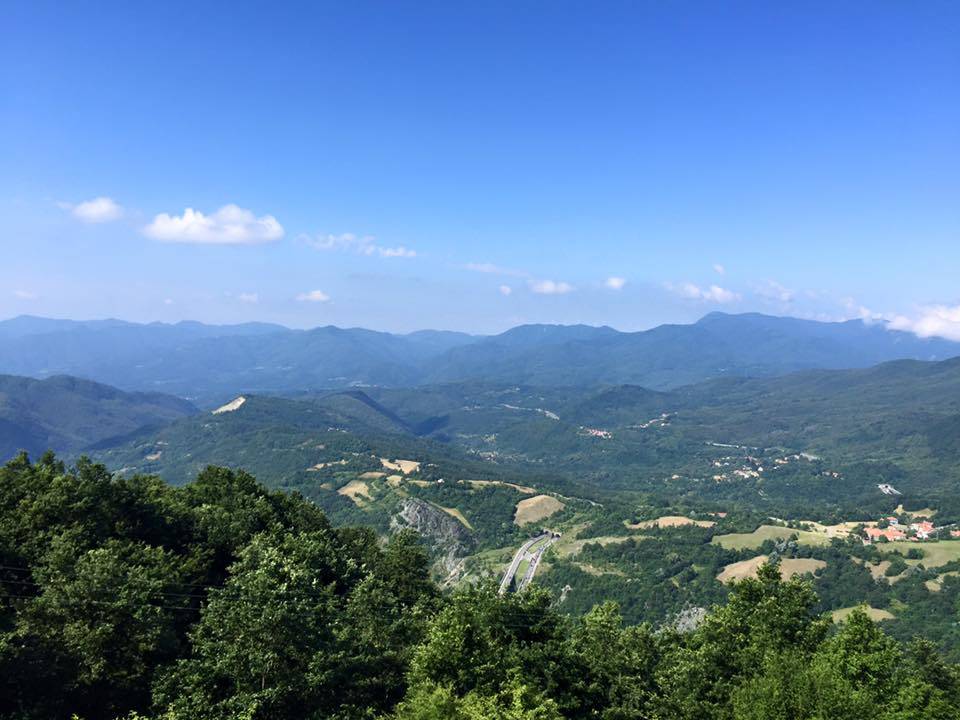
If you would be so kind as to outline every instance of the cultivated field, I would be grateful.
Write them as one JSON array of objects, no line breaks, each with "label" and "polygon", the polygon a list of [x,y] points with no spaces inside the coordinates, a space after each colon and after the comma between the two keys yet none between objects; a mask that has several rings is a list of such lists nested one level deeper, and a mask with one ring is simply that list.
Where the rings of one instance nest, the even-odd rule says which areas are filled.
[{"label": "cultivated field", "polygon": [[345,485],[337,490],[338,494],[344,495],[349,498],[360,507],[364,504],[364,500],[372,500],[368,484],[362,480],[352,480]]},{"label": "cultivated field", "polygon": [[[769,558],[765,555],[761,555],[754,558],[733,563],[724,567],[722,572],[718,574],[717,578],[722,584],[750,577],[755,577],[759,569]],[[814,559],[803,559],[785,558],[780,561],[780,569],[781,577],[786,580],[795,575],[801,575],[807,573],[813,573],[827,566],[825,561]]]},{"label": "cultivated field", "polygon": [[786,539],[795,534],[799,543],[816,546],[830,545],[830,538],[825,534],[816,532],[797,530],[779,526],[763,525],[751,533],[738,533],[715,536],[711,541],[729,549],[740,549],[759,548],[766,539]]},{"label": "cultivated field", "polygon": [[919,560],[907,560],[908,564],[914,565],[922,563],[927,568],[935,568],[940,567],[954,560],[960,560],[960,540],[944,540],[931,542],[913,543],[888,543],[884,548],[903,554],[913,548],[919,548],[923,553],[923,558]]},{"label": "cultivated field", "polygon": [[522,500],[517,503],[514,521],[519,526],[540,521],[565,508],[565,504],[550,495],[539,495],[534,497]]},{"label": "cultivated field", "polygon": [[398,471],[406,475],[419,471],[421,462],[409,460],[400,460],[392,461],[386,458],[380,458],[380,461],[383,467],[388,470]]}]

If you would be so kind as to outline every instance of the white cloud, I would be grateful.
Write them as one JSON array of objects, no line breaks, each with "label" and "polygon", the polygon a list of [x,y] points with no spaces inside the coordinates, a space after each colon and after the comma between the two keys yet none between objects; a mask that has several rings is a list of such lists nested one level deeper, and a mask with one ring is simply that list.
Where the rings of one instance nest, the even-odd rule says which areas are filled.
[{"label": "white cloud", "polygon": [[541,280],[537,281],[533,281],[530,286],[534,293],[547,295],[564,294],[568,293],[574,290],[573,286],[565,282],[561,282],[550,280]]},{"label": "white cloud", "polygon": [[475,272],[513,277],[529,278],[531,274],[524,271],[500,266],[489,262],[482,263],[469,263],[465,265],[465,269]]},{"label": "white cloud", "polygon": [[609,277],[605,282],[605,286],[609,289],[618,291],[622,289],[627,282],[625,278],[619,277]]},{"label": "white cloud", "polygon": [[189,207],[179,216],[163,213],[156,215],[154,219],[143,231],[148,236],[161,241],[183,243],[230,245],[254,245],[280,240],[284,234],[284,229],[272,214],[256,217],[253,212],[229,203],[208,216]]},{"label": "white cloud", "polygon": [[763,284],[755,288],[756,294],[766,299],[776,301],[783,303],[791,303],[795,296],[794,291],[772,280],[768,280]]},{"label": "white cloud", "polygon": [[123,214],[123,208],[110,197],[102,196],[78,204],[66,203],[59,203],[61,208],[68,211],[79,220],[86,223],[105,223],[119,219]]},{"label": "white cloud", "polygon": [[19,299],[24,300],[34,300],[38,299],[38,295],[32,292],[27,291],[18,289],[13,291],[13,295]]},{"label": "white cloud", "polygon": [[403,246],[399,246],[394,248],[384,247],[378,247],[377,250],[382,257],[398,257],[411,258],[416,257],[417,253],[413,250]]},{"label": "white cloud", "polygon": [[237,297],[240,302],[251,304],[255,304],[259,302],[259,297],[257,293],[247,293],[240,293]]},{"label": "white cloud", "polygon": [[675,285],[668,283],[666,287],[673,292],[683,297],[690,299],[721,304],[726,304],[740,300],[740,295],[734,292],[716,285],[711,285],[706,288],[702,288],[693,283],[687,282],[679,285]]},{"label": "white cloud", "polygon": [[513,291],[512,287],[508,285],[499,285],[499,291],[502,295],[507,296],[511,295]]},{"label": "white cloud", "polygon": [[165,305],[169,306],[174,304],[174,300],[170,298],[165,298],[163,301],[164,305]]},{"label": "white cloud", "polygon": [[887,326],[892,329],[911,331],[921,337],[940,337],[960,342],[960,306],[933,305],[920,308],[916,317],[898,316],[891,317]]},{"label": "white cloud", "polygon": [[718,263],[713,265],[713,269],[717,274],[724,275],[726,271],[725,267],[721,264]]},{"label": "white cloud", "polygon": [[319,250],[334,250],[349,251],[368,256],[377,255],[384,258],[412,258],[417,256],[416,251],[405,246],[387,247],[376,244],[376,238],[372,236],[359,236],[352,233],[345,233],[337,235],[332,234],[311,236],[305,234],[300,236],[300,240]]},{"label": "white cloud", "polygon": [[308,292],[300,293],[296,299],[302,302],[315,302],[324,303],[330,301],[330,296],[320,290],[314,290]]}]

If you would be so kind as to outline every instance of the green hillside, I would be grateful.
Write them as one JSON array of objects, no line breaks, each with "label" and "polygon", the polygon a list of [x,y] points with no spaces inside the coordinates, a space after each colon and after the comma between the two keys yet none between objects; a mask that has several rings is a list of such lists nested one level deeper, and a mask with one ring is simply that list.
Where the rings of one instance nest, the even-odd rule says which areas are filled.
[{"label": "green hillside", "polygon": [[158,393],[126,393],[112,387],[72,377],[59,376],[40,381],[24,377],[0,376],[0,460],[7,460],[22,449],[36,456],[49,449],[63,453],[73,453],[105,442],[112,443],[129,434],[157,427],[197,412],[190,402]]}]

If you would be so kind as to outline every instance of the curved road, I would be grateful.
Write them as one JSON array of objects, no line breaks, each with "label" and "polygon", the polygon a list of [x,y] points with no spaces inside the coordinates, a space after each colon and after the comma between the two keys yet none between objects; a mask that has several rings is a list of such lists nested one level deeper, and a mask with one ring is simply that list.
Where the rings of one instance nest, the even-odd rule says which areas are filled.
[{"label": "curved road", "polygon": [[540,541],[548,540],[530,559],[530,564],[517,590],[524,588],[532,579],[543,553],[552,542],[552,533],[543,533],[523,543],[515,554],[500,584],[499,593],[504,594],[509,589],[521,562],[528,557],[530,548]]},{"label": "curved road", "polygon": [[498,593],[503,594],[508,590],[513,579],[520,564],[531,546],[537,542],[545,538],[547,534],[544,533],[525,542],[518,550],[515,554],[501,582]]},{"label": "curved road", "polygon": [[541,558],[545,552],[553,542],[553,538],[551,536],[536,552],[530,560],[529,564],[525,573],[518,586],[518,593],[526,588],[532,580],[538,568]]}]

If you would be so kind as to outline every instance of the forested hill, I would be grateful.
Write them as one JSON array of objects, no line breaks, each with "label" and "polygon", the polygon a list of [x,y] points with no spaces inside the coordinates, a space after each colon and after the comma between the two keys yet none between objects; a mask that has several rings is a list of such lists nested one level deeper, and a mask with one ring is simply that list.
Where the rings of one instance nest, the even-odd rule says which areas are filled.
[{"label": "forested hill", "polygon": [[174,488],[152,477],[115,478],[103,468],[84,462],[71,472],[49,455],[33,465],[23,456],[0,469],[0,717],[19,719],[262,720],[585,720],[589,719],[740,720],[863,718],[952,720],[960,715],[960,668],[945,662],[925,639],[901,647],[859,610],[838,627],[814,612],[816,598],[806,581],[784,581],[773,565],[735,585],[726,603],[713,609],[695,630],[654,632],[647,626],[624,627],[613,604],[599,606],[581,618],[564,618],[553,609],[554,598],[540,590],[498,596],[494,587],[474,586],[443,596],[427,577],[427,557],[414,536],[403,531],[383,545],[370,530],[331,527],[321,511],[298,496],[266,491],[247,475],[211,467],[185,487]]},{"label": "forested hill", "polygon": [[663,390],[718,377],[770,376],[814,368],[861,368],[896,359],[938,360],[960,355],[960,344],[937,338],[926,339],[859,321],[827,323],[754,314],[732,315],[713,313],[690,325],[664,325],[644,332],[620,332],[608,327],[525,325],[488,338],[453,332],[425,331],[402,335],[352,328],[323,327],[297,331],[274,325],[254,323],[232,326],[214,326],[192,323],[138,325],[116,321],[80,322],[17,318],[0,323],[0,372],[37,377],[68,373],[131,390],[157,390],[190,398],[202,405],[215,406],[240,392],[275,393],[344,388],[359,385],[398,387],[463,381],[508,384],[580,387],[602,384],[633,384]]},{"label": "forested hill", "polygon": [[191,403],[175,397],[158,393],[127,393],[106,385],[67,376],[55,376],[44,380],[0,375],[0,461],[5,461],[22,449],[37,456],[50,448],[68,454],[112,438],[118,438],[142,429],[160,426],[197,412]]}]

